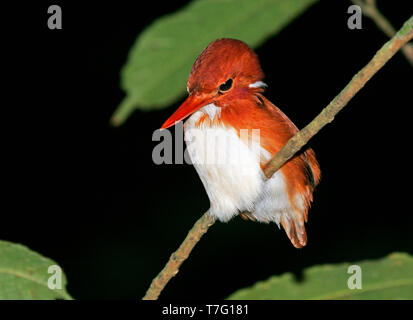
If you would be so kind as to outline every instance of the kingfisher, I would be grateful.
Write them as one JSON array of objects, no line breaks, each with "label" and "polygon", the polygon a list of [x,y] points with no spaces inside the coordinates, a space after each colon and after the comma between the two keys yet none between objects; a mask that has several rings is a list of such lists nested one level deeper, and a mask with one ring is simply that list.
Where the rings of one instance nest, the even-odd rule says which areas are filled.
[{"label": "kingfisher", "polygon": [[184,128],[184,135],[189,156],[202,182],[210,200],[210,214],[222,222],[226,222],[238,215],[245,219],[266,223],[275,223],[282,226],[294,247],[301,248],[307,244],[305,225],[308,219],[308,211],[313,200],[313,192],[321,177],[321,171],[314,152],[311,148],[307,148],[294,156],[269,178],[264,175],[264,167],[281,149],[298,130],[292,121],[277,107],[262,94],[267,86],[263,81],[264,77],[257,55],[247,44],[237,39],[221,38],[210,43],[198,57],[191,70],[187,83],[188,97],[183,103],[160,128],[166,129],[185,119]]}]

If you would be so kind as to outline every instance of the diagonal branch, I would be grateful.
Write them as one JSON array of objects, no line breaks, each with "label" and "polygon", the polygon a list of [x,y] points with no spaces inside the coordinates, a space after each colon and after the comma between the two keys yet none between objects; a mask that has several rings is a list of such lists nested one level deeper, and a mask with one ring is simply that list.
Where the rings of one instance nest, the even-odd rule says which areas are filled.
[{"label": "diagonal branch", "polygon": [[[351,0],[354,4],[359,6],[361,9],[363,14],[371,19],[376,24],[378,28],[390,38],[396,34],[396,31],[387,18],[381,13],[377,7],[375,0]],[[400,49],[405,56],[407,60],[413,68],[413,44],[407,43]]]},{"label": "diagonal branch", "polygon": [[[320,114],[303,129],[293,136],[273,159],[268,163],[264,169],[265,175],[269,178],[287,161],[307,143],[319,130],[332,121],[337,113],[344,108],[351,99],[382,66],[406,43],[413,38],[413,15],[405,23],[392,39],[385,43],[378,52],[374,56],[368,64],[357,73],[340,93],[324,108]],[[177,274],[181,265],[188,257],[195,245],[214,223],[216,219],[206,212],[195,224],[189,232],[187,236],[178,249],[171,256],[168,262],[162,271],[153,280],[143,299],[146,300],[156,300],[170,279]]]}]

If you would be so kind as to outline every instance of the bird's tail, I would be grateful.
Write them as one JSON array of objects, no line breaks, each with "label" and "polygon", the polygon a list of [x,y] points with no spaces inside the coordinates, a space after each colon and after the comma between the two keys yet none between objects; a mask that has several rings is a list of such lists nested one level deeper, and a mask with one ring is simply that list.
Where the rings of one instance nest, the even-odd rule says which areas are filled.
[{"label": "bird's tail", "polygon": [[288,183],[287,188],[291,206],[288,211],[283,213],[280,218],[280,221],[288,236],[292,244],[297,248],[303,248],[307,243],[307,236],[305,227],[305,223],[308,219],[308,211],[312,202],[314,189],[320,180],[321,174],[318,162],[317,162],[314,151],[311,149],[307,149],[304,153],[294,158],[282,168],[284,174],[288,176]]},{"label": "bird's tail", "polygon": [[303,216],[301,214],[297,214],[293,217],[289,214],[281,214],[281,223],[285,231],[291,242],[296,248],[300,248],[304,247],[307,243],[307,236],[305,228]]}]

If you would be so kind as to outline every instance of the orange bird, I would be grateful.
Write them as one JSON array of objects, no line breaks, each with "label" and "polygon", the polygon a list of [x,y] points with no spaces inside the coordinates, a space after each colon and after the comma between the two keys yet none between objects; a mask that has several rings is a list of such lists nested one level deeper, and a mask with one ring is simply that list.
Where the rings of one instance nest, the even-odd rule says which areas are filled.
[{"label": "orange bird", "polygon": [[233,39],[218,39],[210,44],[199,56],[192,67],[187,84],[188,98],[163,125],[162,129],[169,128],[177,122],[189,117],[184,124],[185,139],[189,155],[202,181],[210,200],[210,214],[225,222],[239,214],[245,219],[267,223],[275,222],[278,226],[282,225],[295,248],[305,247],[307,240],[305,225],[308,218],[308,211],[313,198],[313,191],[320,179],[320,169],[313,150],[309,148],[293,157],[269,179],[264,176],[263,167],[298,130],[291,120],[278,108],[262,95],[266,85],[262,80],[264,76],[257,57],[253,50],[241,41]]}]

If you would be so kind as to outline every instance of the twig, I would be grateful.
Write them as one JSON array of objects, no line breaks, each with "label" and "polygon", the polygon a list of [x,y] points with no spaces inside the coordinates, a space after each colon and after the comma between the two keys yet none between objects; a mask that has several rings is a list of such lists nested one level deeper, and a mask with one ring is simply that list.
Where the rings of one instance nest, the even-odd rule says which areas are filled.
[{"label": "twig", "polygon": [[207,231],[209,227],[213,225],[216,219],[207,212],[194,224],[194,225],[178,249],[170,257],[169,261],[158,275],[153,280],[143,299],[144,300],[156,300],[163,289],[170,279],[178,273],[180,265],[185,261],[196,244]]},{"label": "twig", "polygon": [[[402,46],[413,37],[413,15],[403,26],[391,40],[385,43],[378,52],[374,56],[369,63],[356,74],[347,85],[314,120],[310,122],[307,126],[292,137],[287,143],[264,168],[265,175],[269,178],[287,161],[297,152],[323,127],[332,121],[337,113],[346,106],[349,101],[365,84]],[[215,219],[207,212],[197,221],[184,240],[176,252],[172,254],[168,262],[164,268],[152,282],[143,299],[146,300],[156,300],[170,279],[178,273],[180,266],[200,239],[214,223]]]},{"label": "twig", "polygon": [[[376,1],[372,0],[352,0],[353,3],[357,5],[361,8],[363,14],[373,20],[373,21],[377,26],[383,32],[389,37],[392,38],[396,34],[396,30],[382,13],[378,9],[376,5]],[[405,56],[408,62],[413,66],[413,44],[407,43],[400,49]]]}]

